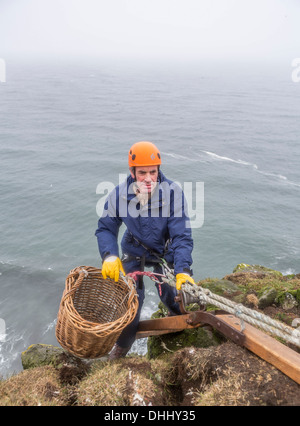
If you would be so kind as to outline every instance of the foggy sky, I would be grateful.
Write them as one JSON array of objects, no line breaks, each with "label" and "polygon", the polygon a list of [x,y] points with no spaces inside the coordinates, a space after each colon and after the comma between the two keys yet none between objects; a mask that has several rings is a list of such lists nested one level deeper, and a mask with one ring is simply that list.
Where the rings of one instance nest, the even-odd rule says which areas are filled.
[{"label": "foggy sky", "polygon": [[58,55],[130,58],[196,59],[217,58],[249,59],[284,58],[289,60],[300,56],[300,1],[296,0],[0,0],[0,57],[13,54],[22,55]]}]

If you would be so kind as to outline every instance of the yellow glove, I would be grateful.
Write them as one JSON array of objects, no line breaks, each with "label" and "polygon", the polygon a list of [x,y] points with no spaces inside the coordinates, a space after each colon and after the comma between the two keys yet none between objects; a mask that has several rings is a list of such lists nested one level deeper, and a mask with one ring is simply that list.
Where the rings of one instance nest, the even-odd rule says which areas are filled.
[{"label": "yellow glove", "polygon": [[181,286],[187,281],[191,283],[191,284],[195,284],[195,283],[192,277],[191,278],[188,274],[182,273],[180,273],[176,275],[176,288],[178,291],[181,290]]},{"label": "yellow glove", "polygon": [[108,277],[115,280],[117,283],[119,279],[119,275],[120,271],[125,275],[126,275],[122,265],[122,263],[119,257],[115,256],[108,256],[103,262],[102,269],[102,273],[104,280]]}]

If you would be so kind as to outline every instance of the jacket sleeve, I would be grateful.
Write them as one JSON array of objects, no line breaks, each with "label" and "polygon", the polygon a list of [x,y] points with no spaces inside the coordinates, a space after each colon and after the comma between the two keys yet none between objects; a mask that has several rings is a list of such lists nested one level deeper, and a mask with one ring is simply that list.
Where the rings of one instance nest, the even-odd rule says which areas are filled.
[{"label": "jacket sleeve", "polygon": [[168,228],[170,237],[172,240],[172,248],[174,251],[174,272],[176,276],[179,273],[188,273],[192,276],[191,266],[193,262],[192,258],[193,244],[192,234],[187,209],[187,203],[181,188],[177,191],[173,191],[171,195],[171,202],[170,215],[168,221]]},{"label": "jacket sleeve", "polygon": [[97,239],[99,251],[101,256],[102,260],[109,255],[114,255],[119,257],[119,253],[118,240],[119,229],[122,223],[122,219],[119,217],[117,205],[117,191],[115,188],[109,195],[107,199],[105,204],[104,209],[102,216],[98,222],[98,228],[95,233]]}]

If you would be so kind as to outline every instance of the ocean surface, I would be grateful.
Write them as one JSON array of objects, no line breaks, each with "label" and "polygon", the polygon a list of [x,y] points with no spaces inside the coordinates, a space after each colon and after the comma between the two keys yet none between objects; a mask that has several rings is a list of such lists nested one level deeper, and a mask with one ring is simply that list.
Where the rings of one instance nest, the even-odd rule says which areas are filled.
[{"label": "ocean surface", "polygon": [[[203,183],[204,193],[203,211],[197,212],[202,218],[192,230],[194,239],[193,268],[196,281],[208,277],[225,277],[239,263],[261,264],[285,273],[299,273],[300,238],[299,231],[300,205],[300,83],[292,82],[290,64],[280,69],[253,64],[249,66],[199,64],[195,67],[171,64],[145,66],[127,63],[75,61],[23,61],[15,59],[7,62],[6,83],[0,83],[0,227],[1,231],[0,266],[0,377],[22,370],[20,353],[33,343],[57,344],[55,336],[55,322],[66,278],[70,270],[79,265],[101,266],[95,234],[98,218],[96,207],[103,194],[97,194],[97,185],[104,182],[119,184],[119,174],[128,174],[127,157],[130,146],[138,140],[151,140],[161,149],[163,163],[162,170],[167,177],[181,183]],[[147,318],[156,310],[159,299],[153,283],[146,279],[147,294],[142,317]],[[143,354],[146,349],[146,338],[135,343],[133,350]],[[201,195],[195,190],[192,197],[192,209]]]}]

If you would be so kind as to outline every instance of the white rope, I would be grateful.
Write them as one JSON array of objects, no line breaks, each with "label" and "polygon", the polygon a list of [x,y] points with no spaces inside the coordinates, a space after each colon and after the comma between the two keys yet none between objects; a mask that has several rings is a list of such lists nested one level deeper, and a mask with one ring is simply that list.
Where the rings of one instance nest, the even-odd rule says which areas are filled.
[{"label": "white rope", "polygon": [[241,320],[263,329],[272,334],[300,347],[300,331],[292,328],[254,310],[248,308],[241,304],[236,303],[228,299],[215,294],[210,291],[199,286],[191,284],[187,282],[182,285],[182,290],[187,293],[198,299],[200,304],[213,304],[221,309],[234,315]]},{"label": "white rope", "polygon": [[[244,321],[257,327],[261,328],[269,333],[277,336],[288,342],[300,347],[300,329],[294,329],[278,321],[274,320],[268,316],[254,310],[250,309],[239,303],[234,302],[226,298],[220,296],[212,292],[208,289],[192,284],[187,281],[182,286],[182,290],[199,300],[200,305],[212,304],[227,312],[232,314],[239,318],[241,323],[241,331],[244,331]],[[172,270],[164,263],[163,265],[164,276],[160,274],[163,282],[167,283],[173,287],[176,287],[176,280]]]}]

